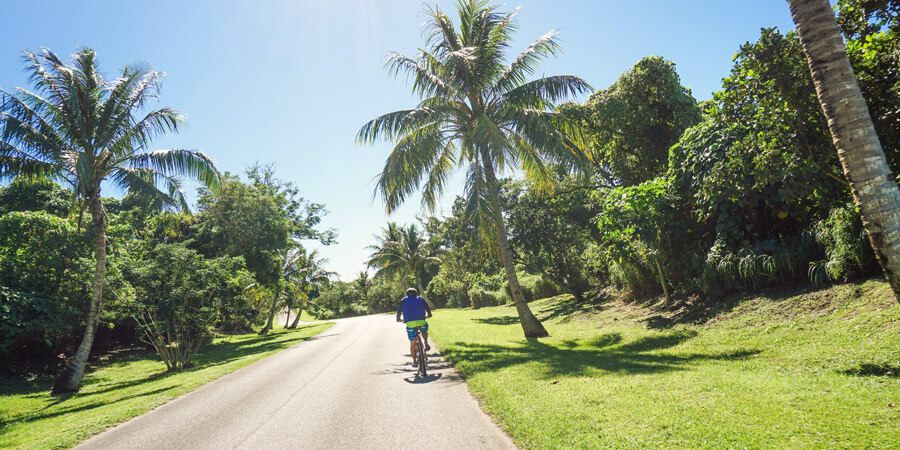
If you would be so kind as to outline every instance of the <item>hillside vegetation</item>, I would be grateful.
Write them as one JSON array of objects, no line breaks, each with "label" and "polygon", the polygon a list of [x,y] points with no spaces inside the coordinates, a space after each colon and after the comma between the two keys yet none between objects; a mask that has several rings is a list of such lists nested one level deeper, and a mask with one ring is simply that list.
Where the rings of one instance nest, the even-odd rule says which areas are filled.
[{"label": "hillside vegetation", "polygon": [[895,446],[900,438],[900,310],[885,282],[869,281],[818,290],[769,291],[758,295],[734,296],[714,305],[690,304],[669,310],[656,303],[635,303],[608,293],[582,305],[566,295],[533,302],[531,306],[550,331],[550,339],[522,339],[514,308],[504,306],[474,310],[441,310],[432,318],[432,334],[443,352],[467,379],[473,392],[523,448],[675,447],[758,448],[810,447],[881,448]]}]

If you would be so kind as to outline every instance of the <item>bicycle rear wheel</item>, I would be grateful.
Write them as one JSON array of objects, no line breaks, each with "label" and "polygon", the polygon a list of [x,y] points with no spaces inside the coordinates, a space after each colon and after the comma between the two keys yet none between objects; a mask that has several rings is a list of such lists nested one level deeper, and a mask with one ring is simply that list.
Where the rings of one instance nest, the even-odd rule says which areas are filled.
[{"label": "bicycle rear wheel", "polygon": [[418,357],[418,375],[422,378],[427,377],[427,365],[426,354],[424,348],[424,343],[420,334],[417,338],[418,342],[417,359]]}]

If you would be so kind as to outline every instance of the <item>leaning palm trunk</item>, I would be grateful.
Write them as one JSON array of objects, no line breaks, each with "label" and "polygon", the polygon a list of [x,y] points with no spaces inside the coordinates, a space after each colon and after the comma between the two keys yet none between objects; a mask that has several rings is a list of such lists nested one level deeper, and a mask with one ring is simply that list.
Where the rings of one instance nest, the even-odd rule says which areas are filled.
[{"label": "leaning palm trunk", "polygon": [[296,316],[293,321],[288,328],[290,329],[294,329],[299,325],[300,319],[303,309],[303,304],[302,302],[298,302],[298,306],[296,309]]},{"label": "leaning palm trunk", "polygon": [[54,394],[78,391],[83,378],[99,321],[99,313],[104,281],[106,254],[106,215],[100,199],[99,187],[97,187],[94,194],[90,196],[88,201],[91,212],[95,239],[96,263],[89,312],[84,334],[80,344],[72,359],[56,380],[52,389]]},{"label": "leaning palm trunk", "polygon": [[892,289],[896,300],[900,301],[900,189],[886,161],[881,145],[848,58],[843,41],[828,0],[787,0],[808,60],[817,95],[827,120],[844,173],[848,180],[864,226],[877,258]]},{"label": "leaning palm trunk", "polygon": [[508,280],[510,294],[516,307],[525,338],[546,337],[550,335],[538,319],[534,316],[522,294],[512,257],[511,249],[508,242],[506,230],[499,199],[499,184],[494,174],[493,167],[485,161],[485,169],[490,191],[490,198],[501,260]]},{"label": "leaning palm trunk", "polygon": [[267,323],[263,329],[259,333],[260,335],[264,335],[268,333],[268,331],[272,330],[274,326],[274,319],[276,311],[277,300],[281,292],[280,288],[276,290],[272,303]]},{"label": "leaning palm trunk", "polygon": [[425,301],[428,305],[431,310],[435,309],[434,303],[425,296],[425,291],[422,284],[420,276],[417,269],[413,269],[414,273],[415,280],[417,288],[419,291],[419,295],[422,296]]}]

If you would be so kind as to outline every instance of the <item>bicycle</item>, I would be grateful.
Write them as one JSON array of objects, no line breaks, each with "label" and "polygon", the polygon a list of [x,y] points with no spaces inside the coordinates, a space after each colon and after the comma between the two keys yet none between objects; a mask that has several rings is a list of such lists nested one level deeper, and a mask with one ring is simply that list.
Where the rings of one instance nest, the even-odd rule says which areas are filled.
[{"label": "bicycle", "polygon": [[416,332],[417,362],[418,360],[417,372],[417,376],[421,378],[427,378],[427,356],[425,350],[425,345],[424,340],[422,334],[421,327],[417,326],[414,328]]}]

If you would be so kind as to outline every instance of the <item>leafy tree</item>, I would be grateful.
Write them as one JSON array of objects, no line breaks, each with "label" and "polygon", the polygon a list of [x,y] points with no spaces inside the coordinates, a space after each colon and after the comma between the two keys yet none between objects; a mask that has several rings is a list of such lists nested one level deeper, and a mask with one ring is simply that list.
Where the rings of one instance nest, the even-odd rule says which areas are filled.
[{"label": "leafy tree", "polygon": [[589,190],[582,188],[578,182],[559,184],[552,195],[548,195],[525,183],[504,183],[504,208],[509,226],[510,242],[516,262],[550,280],[582,302],[589,287],[584,262],[584,255],[591,235],[587,230],[594,214],[590,209]]},{"label": "leafy tree", "polygon": [[42,211],[27,211],[0,214],[0,358],[9,369],[40,357],[56,356],[60,347],[59,342],[77,335],[79,317],[87,306],[89,294],[82,286],[87,281],[80,271],[86,268],[90,241],[68,221]]},{"label": "leafy tree", "polygon": [[515,270],[500,206],[498,176],[503,170],[521,168],[528,178],[542,184],[547,182],[551,163],[575,169],[589,167],[588,161],[575,136],[576,126],[553,109],[555,102],[590,89],[586,82],[574,76],[553,76],[527,81],[546,57],[556,55],[560,48],[554,32],[547,33],[532,44],[509,64],[505,64],[505,51],[516,28],[515,13],[502,13],[485,1],[461,0],[457,6],[459,20],[458,29],[448,15],[435,6],[427,9],[429,33],[424,47],[415,59],[391,52],[387,65],[392,73],[404,72],[413,78],[413,92],[423,98],[417,107],[385,114],[364,125],[358,135],[358,141],[368,143],[382,138],[394,141],[395,145],[378,179],[377,190],[385,201],[388,213],[392,212],[412,193],[422,186],[423,205],[432,209],[455,167],[467,167],[466,194],[470,220],[476,222],[484,237],[496,242],[525,335],[531,337],[547,336],[547,332],[531,312],[522,295]]},{"label": "leafy tree", "polygon": [[595,92],[583,105],[567,103],[559,107],[563,113],[579,121],[587,132],[596,173],[606,186],[633,185],[652,179],[666,172],[668,165],[668,148],[678,140],[684,130],[701,121],[701,111],[689,89],[682,86],[673,62],[658,57],[645,57],[617,79],[609,88]]},{"label": "leafy tree", "polygon": [[96,264],[90,305],[83,338],[72,360],[52,388],[55,393],[79,390],[98,324],[106,264],[106,233],[107,219],[100,195],[102,181],[109,181],[123,190],[148,198],[162,199],[171,206],[186,205],[177,175],[192,176],[211,186],[216,185],[218,174],[212,161],[200,151],[178,149],[147,151],[154,137],[166,132],[177,131],[183,122],[182,115],[170,108],[154,110],[139,118],[136,114],[145,107],[147,101],[158,96],[164,74],[143,65],[126,65],[117,79],[107,80],[100,74],[94,50],[84,48],[75,53],[68,65],[47,48],[39,53],[25,52],[26,68],[37,89],[35,93],[19,87],[14,95],[0,89],[0,178],[19,176],[32,177],[50,177],[67,181],[78,197],[85,200],[91,215],[95,242]]},{"label": "leafy tree", "polygon": [[[202,191],[199,201],[200,215],[195,227],[197,235],[194,244],[206,256],[242,256],[259,284],[270,293],[272,305],[276,304],[283,289],[286,262],[291,250],[297,248],[302,240],[314,239],[326,244],[334,242],[334,234],[332,230],[321,231],[316,228],[325,212],[323,205],[310,202],[301,197],[295,184],[276,179],[273,168],[255,165],[246,172],[251,183],[243,183],[235,176],[227,173],[218,189]],[[270,313],[270,317],[260,334],[265,334],[271,329],[274,315]]]},{"label": "leafy tree", "polygon": [[868,110],[851,67],[839,29],[827,0],[787,0],[806,55],[819,100],[828,122],[835,146],[859,209],[862,220],[877,258],[892,288],[896,299],[900,302],[900,189],[888,165]]},{"label": "leafy tree", "polygon": [[604,243],[614,259],[621,263],[623,260],[641,256],[651,260],[657,272],[658,280],[667,301],[671,302],[671,282],[667,282],[666,272],[662,267],[667,267],[673,258],[670,235],[677,234],[679,223],[672,217],[676,217],[673,200],[669,193],[668,181],[663,177],[636,186],[622,187],[614,189],[604,195],[601,202],[601,211],[597,218],[597,223]]},{"label": "leafy tree", "polygon": [[52,180],[45,178],[31,178],[24,177],[13,179],[8,186],[0,188],[0,215],[13,211],[43,211],[61,217],[67,217],[75,208],[72,192],[60,186]]},{"label": "leafy tree", "polygon": [[894,173],[900,172],[900,127],[896,126],[900,113],[900,0],[839,0],[836,7],[838,24],[845,36],[848,55],[877,132],[889,165]]}]

